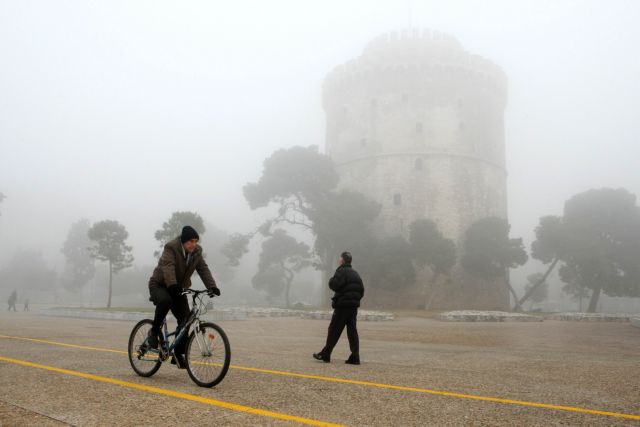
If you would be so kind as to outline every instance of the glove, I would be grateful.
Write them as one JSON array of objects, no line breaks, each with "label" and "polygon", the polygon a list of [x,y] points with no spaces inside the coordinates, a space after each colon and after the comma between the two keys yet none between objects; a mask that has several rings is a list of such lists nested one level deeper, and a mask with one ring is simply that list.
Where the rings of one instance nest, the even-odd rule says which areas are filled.
[{"label": "glove", "polygon": [[215,287],[211,287],[213,288],[209,288],[207,293],[209,297],[218,296],[220,296],[221,293],[219,288]]},{"label": "glove", "polygon": [[177,297],[181,296],[182,291],[182,287],[177,284],[173,284],[168,287],[168,291],[171,296],[173,297]]}]

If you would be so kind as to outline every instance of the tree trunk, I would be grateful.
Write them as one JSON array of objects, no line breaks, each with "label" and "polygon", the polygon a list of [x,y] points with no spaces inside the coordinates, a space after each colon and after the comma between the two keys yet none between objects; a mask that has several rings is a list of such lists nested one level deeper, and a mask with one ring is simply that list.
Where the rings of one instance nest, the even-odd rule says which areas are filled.
[{"label": "tree trunk", "polygon": [[111,308],[112,288],[112,264],[110,260],[109,262],[109,280],[108,299],[107,308]]},{"label": "tree trunk", "polygon": [[589,313],[594,313],[596,310],[596,308],[600,294],[601,290],[601,288],[599,287],[594,290],[593,290],[589,304],[587,311]]},{"label": "tree trunk", "polygon": [[508,288],[514,299],[515,304],[514,311],[522,311],[522,308],[519,302],[517,295],[514,290],[510,283],[509,272],[509,268],[505,269],[505,281],[508,287]]},{"label": "tree trunk", "polygon": [[322,261],[324,266],[322,273],[321,296],[322,297],[321,306],[330,308],[331,304],[331,291],[328,285],[329,280],[333,274],[331,259],[328,251],[325,251],[324,258]]},{"label": "tree trunk", "polygon": [[285,265],[283,263],[282,266],[287,274],[288,275],[287,280],[285,291],[285,300],[286,308],[290,308],[290,292],[291,284],[293,280],[294,276],[294,273],[290,270],[283,266]]},{"label": "tree trunk", "polygon": [[[529,298],[530,298],[533,293],[544,283],[555,267],[559,259],[555,258],[548,268],[541,280],[528,290],[521,299],[517,302],[520,306]],[[514,308],[515,311],[517,309],[517,305]]]},{"label": "tree trunk", "polygon": [[426,311],[430,310],[436,291],[435,286],[436,285],[439,274],[438,272],[434,272],[430,281],[429,289],[431,290],[430,294],[426,300],[425,301],[425,309]]}]

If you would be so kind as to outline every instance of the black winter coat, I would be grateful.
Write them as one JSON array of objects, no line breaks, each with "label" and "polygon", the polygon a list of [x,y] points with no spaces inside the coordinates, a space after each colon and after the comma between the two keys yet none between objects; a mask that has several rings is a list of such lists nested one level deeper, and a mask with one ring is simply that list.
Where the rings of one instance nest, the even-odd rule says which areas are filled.
[{"label": "black winter coat", "polygon": [[359,274],[349,264],[344,264],[337,269],[334,275],[329,282],[329,286],[335,293],[332,299],[332,308],[358,308],[360,305],[360,301],[364,295],[364,289],[363,282]]}]

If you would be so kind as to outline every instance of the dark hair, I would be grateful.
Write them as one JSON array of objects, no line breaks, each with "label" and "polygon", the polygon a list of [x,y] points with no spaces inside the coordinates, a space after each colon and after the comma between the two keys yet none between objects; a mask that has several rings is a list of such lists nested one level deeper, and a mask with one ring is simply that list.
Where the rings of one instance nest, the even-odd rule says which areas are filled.
[{"label": "dark hair", "polygon": [[351,264],[352,260],[352,256],[350,252],[346,251],[341,254],[341,258],[345,261],[346,264]]}]

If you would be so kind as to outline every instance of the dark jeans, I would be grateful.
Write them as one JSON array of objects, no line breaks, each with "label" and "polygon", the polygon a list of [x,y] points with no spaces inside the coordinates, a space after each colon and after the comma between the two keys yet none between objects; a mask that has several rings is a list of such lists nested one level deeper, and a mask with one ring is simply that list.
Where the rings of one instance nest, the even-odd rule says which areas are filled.
[{"label": "dark jeans", "polygon": [[351,352],[351,357],[355,358],[359,358],[359,339],[356,324],[358,308],[335,308],[328,330],[328,334],[326,344],[321,353],[329,358],[343,331],[346,325],[349,344]]},{"label": "dark jeans", "polygon": [[[190,312],[187,296],[174,294],[170,293],[168,289],[162,286],[152,286],[150,290],[151,299],[156,306],[152,329],[157,334],[159,334],[164,320],[169,311],[171,311],[179,325],[183,325],[186,321]],[[185,354],[187,338],[183,337],[181,341],[176,348],[174,352],[181,354]]]}]

